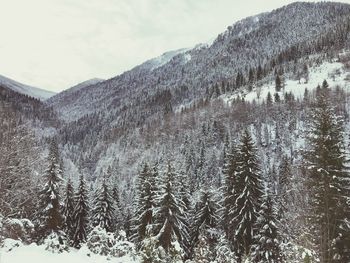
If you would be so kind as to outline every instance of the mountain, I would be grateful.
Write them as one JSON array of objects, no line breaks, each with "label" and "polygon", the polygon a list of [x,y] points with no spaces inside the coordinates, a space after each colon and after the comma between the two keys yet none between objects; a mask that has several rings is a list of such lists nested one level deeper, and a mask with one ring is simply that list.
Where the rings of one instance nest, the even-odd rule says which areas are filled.
[{"label": "mountain", "polygon": [[27,95],[41,100],[45,100],[51,97],[57,93],[41,89],[24,84],[21,83],[6,77],[0,75],[0,85],[4,87],[8,88],[19,93]]},{"label": "mountain", "polygon": [[[265,13],[244,19],[228,27],[226,31],[218,36],[211,45],[199,45],[192,49],[182,51],[159,65],[155,68],[151,60],[116,77],[97,84],[70,94],[70,100],[65,102],[57,101],[54,96],[48,103],[60,111],[63,116],[69,116],[69,120],[77,120],[85,115],[106,110],[117,118],[127,108],[134,107],[134,110],[146,112],[153,114],[152,110],[145,110],[153,100],[171,91],[171,103],[173,108],[205,95],[206,89],[218,82],[231,80],[236,77],[236,73],[248,74],[249,68],[256,68],[260,65],[265,66],[284,52],[294,48],[294,52],[310,53],[309,50],[298,50],[298,46],[307,49],[307,42],[311,42],[337,27],[343,20],[348,18],[350,9],[349,4],[331,3],[310,3],[298,2],[275,10],[269,13]],[[75,108],[73,114],[71,107]],[[139,113],[143,115],[149,113]]]},{"label": "mountain", "polygon": [[[116,77],[77,89],[70,89],[47,100],[47,105],[56,111],[65,124],[60,130],[63,145],[70,148],[73,144],[76,152],[67,152],[67,157],[78,165],[83,166],[88,174],[97,176],[104,165],[113,165],[123,149],[135,140],[142,142],[134,153],[140,157],[146,158],[141,149],[155,146],[159,141],[153,137],[162,131],[164,123],[177,118],[176,114],[213,101],[222,94],[233,94],[239,91],[243,95],[274,80],[276,73],[287,78],[305,77],[308,65],[316,62],[314,56],[323,61],[325,57],[334,58],[341,50],[349,47],[350,5],[331,2],[313,3],[297,2],[269,12],[246,18],[230,26],[211,43],[198,45],[193,48],[168,52],[157,58],[148,61]],[[126,149],[125,162],[137,166],[131,147]],[[166,145],[174,143],[177,150],[183,142],[175,139],[167,141]],[[145,142],[140,138],[146,130],[154,135],[146,135],[151,142]],[[220,135],[230,127],[221,128]],[[195,114],[200,121],[199,111],[195,110]],[[210,119],[206,125],[212,125],[212,119]],[[78,156],[77,152],[84,152],[83,156]],[[186,133],[179,128],[178,133]],[[111,158],[112,152],[116,158]]]},{"label": "mountain", "polygon": [[[68,111],[64,111],[59,107],[55,108],[55,110],[61,114],[61,118],[63,118],[63,115],[67,115],[68,120],[69,116],[73,115],[74,109],[74,100],[73,102],[74,95],[71,94],[78,94],[82,91],[80,90],[84,90],[84,92],[90,88],[88,87],[91,87],[100,83],[104,81],[103,79],[95,78],[92,79],[88,80],[80,83],[74,86],[55,95],[49,98],[46,102],[47,104],[56,105],[62,105],[68,102],[71,106]],[[54,104],[52,103],[54,100]]]},{"label": "mountain", "polygon": [[69,90],[70,92],[79,90],[86,87],[94,85],[103,81],[105,80],[103,79],[97,78],[94,78],[87,80],[80,83],[58,94],[60,95],[64,94]]}]

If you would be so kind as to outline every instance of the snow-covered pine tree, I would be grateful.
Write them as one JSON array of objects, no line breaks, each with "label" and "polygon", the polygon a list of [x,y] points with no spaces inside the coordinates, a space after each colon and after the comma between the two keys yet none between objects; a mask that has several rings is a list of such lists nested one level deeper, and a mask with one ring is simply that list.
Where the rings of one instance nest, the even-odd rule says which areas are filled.
[{"label": "snow-covered pine tree", "polygon": [[134,234],[133,237],[134,242],[139,246],[144,238],[145,239],[147,232],[149,236],[152,236],[153,232],[151,228],[154,221],[154,215],[153,211],[155,207],[155,194],[156,196],[155,187],[155,180],[154,176],[156,171],[152,171],[147,163],[144,163],[140,174],[137,183],[137,194],[136,201],[135,216],[133,220],[134,224],[133,229]]},{"label": "snow-covered pine tree", "polygon": [[167,169],[163,176],[157,198],[157,207],[155,211],[156,215],[157,235],[160,244],[167,253],[176,253],[183,253],[183,251],[178,251],[180,245],[183,250],[184,248],[184,240],[188,239],[188,230],[186,226],[186,219],[184,215],[185,204],[182,201],[178,194],[179,184],[177,180],[177,175],[169,161]]},{"label": "snow-covered pine tree", "polygon": [[235,257],[233,251],[232,252],[230,241],[229,241],[224,233],[223,232],[221,236],[220,234],[215,250],[215,263],[225,263],[229,262],[232,263],[236,263]]},{"label": "snow-covered pine tree", "polygon": [[113,221],[114,223],[114,231],[115,231],[121,227],[123,218],[120,203],[119,188],[118,183],[118,178],[116,170],[111,168],[112,167],[108,167],[106,176],[108,180],[109,185],[111,185],[111,194],[113,201],[114,205],[113,205],[115,209]]},{"label": "snow-covered pine tree", "polygon": [[100,186],[97,190],[95,194],[92,206],[91,223],[93,227],[99,226],[104,229],[108,232],[114,231],[115,227],[114,222],[115,214],[115,210],[114,201],[111,194],[110,190],[107,185],[106,178],[104,178]]},{"label": "snow-covered pine tree", "polygon": [[64,203],[63,207],[62,212],[64,219],[64,229],[66,233],[68,238],[71,240],[73,239],[74,231],[74,210],[75,206],[74,197],[74,191],[72,183],[70,177],[67,181],[64,198]]},{"label": "snow-covered pine tree", "polygon": [[290,198],[290,193],[292,189],[290,189],[292,181],[292,175],[290,159],[286,156],[283,156],[278,171],[278,178],[277,191],[278,201],[277,205],[278,215],[279,218],[283,217],[284,214],[286,210],[286,207],[285,207],[287,203]]},{"label": "snow-covered pine tree", "polygon": [[121,208],[120,203],[119,190],[116,180],[116,178],[114,178],[114,181],[112,187],[112,197],[114,204],[115,211],[114,216],[114,222],[115,230],[119,228],[122,224],[122,219]]},{"label": "snow-covered pine tree", "polygon": [[335,110],[331,105],[330,99],[331,91],[325,87],[320,89],[317,95],[316,102],[313,108],[309,124],[308,149],[305,156],[307,163],[308,171],[309,189],[311,189],[309,218],[310,228],[313,241],[320,256],[321,262],[349,262],[350,256],[350,233],[345,223],[350,218],[349,205],[347,201],[349,197],[349,174],[346,165],[343,137],[344,130],[342,117],[336,115]]},{"label": "snow-covered pine tree", "polygon": [[[183,215],[186,219],[184,223],[186,224],[186,229],[190,230],[190,226],[192,223],[191,213],[193,212],[191,201],[190,186],[189,177],[185,175],[186,174],[182,171],[180,172],[179,173],[179,185],[180,183],[179,193],[181,200],[185,207],[184,208]],[[187,259],[191,257],[191,251],[190,236],[188,235],[183,241],[183,245],[185,254],[184,258]]]},{"label": "snow-covered pine tree", "polygon": [[281,252],[280,247],[279,234],[278,232],[276,215],[274,209],[273,201],[268,192],[267,189],[262,199],[262,203],[257,220],[256,225],[257,232],[254,238],[254,244],[252,247],[252,253],[251,257],[253,262],[260,263],[280,263],[284,262]]},{"label": "snow-covered pine tree", "polygon": [[[218,215],[218,208],[216,200],[214,200],[214,196],[212,192],[206,189],[205,190],[201,190],[199,202],[196,205],[195,212],[191,234],[191,243],[193,251],[197,250],[198,246],[206,244],[211,251],[215,251],[215,244],[217,240],[217,229],[216,229],[219,220]],[[211,254],[214,258],[214,253]],[[214,260],[212,257],[211,260]],[[207,259],[210,260],[210,258]]]},{"label": "snow-covered pine tree", "polygon": [[276,213],[277,219],[279,223],[280,232],[283,233],[281,238],[284,242],[291,233],[290,225],[288,223],[288,205],[293,205],[294,202],[292,192],[293,192],[292,185],[293,180],[292,175],[291,164],[290,160],[287,156],[283,156],[278,171],[278,180],[276,196],[275,201],[276,209]]},{"label": "snow-covered pine tree", "polygon": [[63,219],[61,212],[61,203],[60,188],[62,180],[60,176],[61,172],[59,166],[58,146],[56,141],[53,138],[50,143],[49,149],[48,162],[48,167],[45,172],[44,177],[44,185],[42,189],[39,194],[39,210],[38,214],[39,228],[39,239],[45,238],[49,234],[53,231],[53,232],[57,232],[62,229]]},{"label": "snow-covered pine tree", "polygon": [[235,191],[236,197],[234,208],[231,212],[233,217],[231,224],[234,228],[234,244],[235,254],[240,258],[249,254],[255,232],[255,225],[261,203],[261,199],[263,192],[261,173],[256,149],[250,134],[246,128],[242,135],[240,144],[238,148],[238,154]]},{"label": "snow-covered pine tree", "polygon": [[234,144],[232,144],[230,149],[228,149],[225,155],[224,165],[222,171],[224,180],[224,184],[222,192],[223,192],[223,198],[222,207],[223,211],[222,214],[221,223],[228,239],[228,240],[233,241],[233,236],[232,230],[235,228],[229,223],[232,223],[232,216],[233,216],[232,212],[234,208],[236,198],[235,193],[235,187],[236,181],[235,183],[236,174],[237,150]]},{"label": "snow-covered pine tree", "polygon": [[194,248],[193,255],[194,253],[193,261],[197,263],[210,263],[215,256],[214,257],[214,252],[210,244],[210,242],[209,238],[205,235],[199,235],[197,243],[195,247]]},{"label": "snow-covered pine tree", "polygon": [[88,233],[89,221],[89,195],[87,190],[87,186],[83,175],[80,175],[78,188],[75,197],[75,205],[73,218],[74,220],[73,246],[79,248],[82,243],[86,242]]}]

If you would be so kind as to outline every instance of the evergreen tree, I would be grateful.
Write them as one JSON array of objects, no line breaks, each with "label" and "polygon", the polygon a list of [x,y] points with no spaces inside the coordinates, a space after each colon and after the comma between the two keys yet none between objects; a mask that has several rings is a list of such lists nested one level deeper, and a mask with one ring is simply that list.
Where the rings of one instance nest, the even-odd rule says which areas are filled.
[{"label": "evergreen tree", "polygon": [[110,180],[109,181],[112,186],[111,194],[113,202],[113,205],[115,209],[113,221],[114,227],[114,231],[121,227],[122,219],[122,212],[120,204],[119,190],[118,183],[117,175],[115,174],[112,175],[112,171],[109,167],[107,174],[111,175],[109,176]]},{"label": "evergreen tree", "polygon": [[149,168],[148,164],[145,163],[139,176],[137,184],[136,212],[134,220],[134,241],[139,245],[146,236],[147,232],[150,236],[153,234],[151,229],[154,222],[154,209],[156,205],[155,202],[156,189],[155,188],[156,183],[154,177],[157,171],[153,171]]},{"label": "evergreen tree", "polygon": [[214,252],[212,248],[211,247],[209,238],[205,235],[200,235],[198,238],[198,242],[194,248],[194,256],[193,261],[197,263],[210,263],[215,256],[214,257]]},{"label": "evergreen tree", "polygon": [[224,183],[223,194],[224,196],[222,205],[223,209],[222,221],[221,223],[228,239],[233,242],[234,233],[231,231],[235,228],[231,225],[233,217],[232,210],[233,212],[236,199],[236,193],[235,189],[236,185],[236,179],[237,157],[237,149],[233,143],[230,151],[226,153],[224,163],[223,171]]},{"label": "evergreen tree", "polygon": [[277,93],[274,94],[274,99],[276,103],[279,103],[281,99],[280,100],[280,95]]},{"label": "evergreen tree", "polygon": [[292,178],[292,174],[290,161],[287,156],[283,156],[282,159],[281,163],[279,167],[279,172],[277,190],[276,197],[277,195],[277,216],[278,220],[283,220],[285,217],[286,209],[287,211],[286,205],[291,202],[290,198],[291,184]]},{"label": "evergreen tree", "polygon": [[255,232],[255,225],[260,207],[262,194],[262,182],[257,153],[252,139],[248,131],[245,130],[241,138],[241,142],[238,149],[239,151],[237,164],[236,181],[235,193],[236,197],[234,209],[232,212],[233,218],[231,225],[234,226],[234,247],[236,255],[240,258],[249,254]]},{"label": "evergreen tree", "polygon": [[75,196],[75,205],[73,218],[74,220],[73,246],[79,248],[82,243],[86,242],[88,233],[89,219],[88,215],[89,211],[89,205],[88,201],[89,197],[86,183],[82,174],[79,179],[79,183],[76,195]]},{"label": "evergreen tree", "polygon": [[211,251],[213,251],[217,237],[216,229],[218,222],[218,208],[215,201],[213,197],[213,193],[208,190],[202,190],[200,194],[200,198],[198,203],[196,205],[196,211],[194,216],[191,239],[191,243],[193,248],[195,249],[201,237],[205,242],[208,246]]},{"label": "evergreen tree", "polygon": [[278,75],[277,74],[275,81],[275,88],[276,92],[280,92],[282,87],[282,81],[280,76]]},{"label": "evergreen tree", "polygon": [[92,211],[91,222],[93,227],[99,226],[104,229],[108,232],[113,232],[115,228],[114,222],[115,214],[115,210],[114,201],[111,194],[110,190],[107,185],[106,179],[104,178],[101,185],[97,190],[95,194],[93,202]]},{"label": "evergreen tree", "polygon": [[325,89],[329,87],[328,83],[325,79],[322,84],[322,88]]},{"label": "evergreen tree", "polygon": [[271,198],[267,192],[266,192],[263,198],[263,200],[259,214],[256,224],[257,233],[254,237],[254,244],[252,247],[252,261],[258,263],[275,263],[284,262],[280,249],[280,244],[278,238],[279,237],[278,233],[276,216],[274,212],[273,202]]},{"label": "evergreen tree", "polygon": [[[190,186],[189,177],[184,174],[186,173],[180,172],[179,175],[179,182],[180,186],[179,191],[179,195],[181,200],[184,205],[183,215],[186,219],[184,222],[186,226],[185,228],[189,230],[190,230],[190,226],[192,225],[192,218],[191,216],[193,212],[193,208],[191,202]],[[183,245],[185,254],[184,258],[185,260],[190,258],[191,256],[191,242],[189,234],[188,236],[184,236]]]},{"label": "evergreen tree", "polygon": [[322,88],[317,96],[317,100],[312,112],[310,123],[310,133],[308,137],[309,150],[305,156],[307,161],[308,171],[309,189],[311,190],[309,218],[310,227],[311,231],[310,235],[314,237],[313,241],[320,255],[321,262],[349,262],[350,233],[345,222],[349,220],[349,205],[346,203],[349,196],[349,176],[348,171],[345,165],[346,161],[345,156],[343,138],[343,121],[341,117],[336,115],[334,109],[330,104],[329,98],[331,94],[327,88]]},{"label": "evergreen tree", "polygon": [[59,166],[59,162],[58,149],[56,141],[52,140],[50,144],[48,159],[49,164],[44,176],[45,182],[43,188],[39,194],[39,219],[38,217],[39,225],[39,232],[40,238],[44,238],[53,231],[57,232],[62,229],[63,222],[63,218],[61,212],[61,203],[60,188],[62,180],[60,176],[61,172]]},{"label": "evergreen tree", "polygon": [[157,226],[157,235],[160,245],[164,248],[166,252],[170,253],[177,246],[174,244],[178,243],[184,250],[184,242],[188,237],[188,230],[186,226],[186,219],[184,215],[185,204],[182,201],[178,194],[177,190],[179,186],[177,180],[177,175],[174,170],[170,163],[168,163],[167,170],[163,176],[158,197],[157,198],[156,220]]},{"label": "evergreen tree", "polygon": [[75,208],[74,199],[74,191],[70,177],[67,182],[66,188],[65,191],[65,196],[63,208],[62,212],[64,219],[64,228],[69,239],[71,240],[73,239],[74,231],[74,206]]},{"label": "evergreen tree", "polygon": [[267,106],[271,106],[273,102],[272,99],[271,93],[269,91],[266,98],[266,102]]}]

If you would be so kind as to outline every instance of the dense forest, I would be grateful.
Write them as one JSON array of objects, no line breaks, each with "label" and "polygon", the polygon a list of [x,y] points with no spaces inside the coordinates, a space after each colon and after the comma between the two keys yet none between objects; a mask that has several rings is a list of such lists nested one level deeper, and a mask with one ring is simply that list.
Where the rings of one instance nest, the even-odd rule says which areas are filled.
[{"label": "dense forest", "polygon": [[[7,245],[8,240],[19,240],[24,244],[36,243],[55,253],[79,250],[113,259],[127,256],[138,262],[260,263],[295,262],[350,262],[350,172],[349,168],[350,112],[350,25],[348,5],[331,3],[299,3],[241,21],[220,34],[210,47],[198,47],[173,56],[166,64],[156,68],[152,60],[111,80],[99,81],[83,88],[74,88],[43,101],[16,92],[5,87],[0,87],[0,242]],[[310,23],[315,29],[308,36],[301,33],[289,43],[287,39]],[[295,14],[305,20],[294,22],[285,28]],[[273,24],[283,19],[287,20],[273,31]],[[183,64],[183,55],[193,55],[187,64]],[[277,41],[275,46],[270,43],[269,36]],[[246,59],[239,54],[245,50]],[[284,39],[278,34],[285,31]]]}]

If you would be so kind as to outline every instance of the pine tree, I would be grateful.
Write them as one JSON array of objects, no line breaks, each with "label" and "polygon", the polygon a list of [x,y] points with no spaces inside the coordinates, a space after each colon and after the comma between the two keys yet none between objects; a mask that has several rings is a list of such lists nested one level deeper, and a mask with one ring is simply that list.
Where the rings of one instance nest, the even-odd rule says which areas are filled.
[{"label": "pine tree", "polygon": [[254,244],[252,247],[252,261],[258,263],[275,263],[284,262],[280,249],[279,236],[277,227],[277,223],[276,216],[274,211],[273,202],[270,196],[266,191],[263,200],[259,214],[256,224],[257,233],[254,237]]},{"label": "pine tree", "polygon": [[236,255],[240,258],[249,254],[255,232],[255,225],[260,207],[262,194],[262,182],[257,153],[252,139],[248,131],[245,130],[241,138],[241,142],[238,149],[239,151],[237,165],[235,194],[236,196],[234,210],[230,211],[233,215],[233,219],[230,225],[234,226],[234,247]]},{"label": "pine tree", "polygon": [[[186,226],[185,228],[189,231],[192,224],[192,219],[191,214],[193,213],[193,209],[191,201],[190,186],[189,177],[187,176],[181,171],[179,174],[179,194],[181,201],[184,205],[183,215],[186,219],[184,222]],[[184,260],[189,259],[191,256],[191,242],[189,234],[188,236],[184,236],[183,245],[185,255],[184,256]]]},{"label": "pine tree", "polygon": [[280,92],[282,87],[282,81],[280,76],[278,75],[277,74],[275,81],[275,88],[276,92]]},{"label": "pine tree", "polygon": [[236,179],[237,157],[237,152],[236,147],[232,144],[231,148],[225,155],[224,165],[222,170],[224,179],[223,196],[223,201],[222,205],[223,209],[221,224],[222,225],[228,239],[232,242],[234,235],[231,231],[235,228],[231,225],[233,217],[232,210],[233,212],[234,208],[236,197],[236,193],[235,189],[236,185]]},{"label": "pine tree", "polygon": [[79,184],[75,198],[75,205],[73,218],[74,220],[73,246],[79,248],[82,243],[86,242],[88,233],[89,219],[89,197],[86,183],[84,179],[83,175],[81,175],[79,180]]},{"label": "pine tree", "polygon": [[269,105],[269,107],[273,104],[272,97],[270,92],[268,92],[266,99],[266,103],[268,107]]},{"label": "pine tree", "polygon": [[213,261],[211,260],[215,257],[212,249],[210,245],[210,241],[209,238],[205,235],[201,235],[198,237],[198,241],[195,247],[194,248],[194,256],[193,261],[197,263],[209,263]]},{"label": "pine tree", "polygon": [[277,192],[276,194],[277,198],[277,216],[278,220],[282,220],[285,218],[285,214],[287,209],[286,206],[291,200],[290,196],[292,176],[290,161],[287,156],[283,156],[282,159],[281,164],[280,164],[278,173],[279,173],[278,179]]},{"label": "pine tree", "polygon": [[281,96],[277,93],[274,94],[274,99],[276,103],[279,103],[281,101],[280,97]]},{"label": "pine tree", "polygon": [[178,194],[177,190],[179,186],[177,179],[177,175],[174,170],[170,163],[168,163],[166,171],[161,182],[159,194],[157,198],[156,220],[157,226],[157,235],[160,245],[164,248],[166,252],[170,253],[175,247],[176,250],[176,243],[180,244],[183,250],[184,248],[184,240],[188,239],[188,230],[186,227],[186,219],[184,215],[185,204],[182,201]]},{"label": "pine tree", "polygon": [[115,215],[115,211],[114,202],[110,190],[107,185],[106,178],[104,178],[101,185],[97,190],[95,194],[92,206],[92,211],[91,222],[93,227],[99,226],[104,229],[108,232],[113,232],[115,228],[114,221]]},{"label": "pine tree", "polygon": [[155,202],[156,189],[155,188],[156,183],[155,180],[156,170],[152,171],[146,163],[145,163],[139,176],[137,184],[136,212],[134,220],[134,240],[139,246],[146,235],[148,233],[150,237],[154,234],[151,229],[154,223],[154,209],[156,205]]},{"label": "pine tree", "polygon": [[67,182],[66,188],[65,191],[65,196],[63,208],[62,212],[64,219],[64,228],[69,239],[71,240],[73,239],[74,231],[74,206],[75,208],[74,199],[74,191],[70,177]]},{"label": "pine tree", "polygon": [[61,212],[61,203],[60,188],[62,180],[60,176],[61,172],[59,166],[59,159],[56,140],[51,140],[48,158],[49,165],[44,175],[45,183],[43,188],[39,194],[39,219],[38,217],[39,225],[39,232],[40,238],[44,238],[53,231],[57,232],[62,229],[63,222],[63,218]]},{"label": "pine tree", "polygon": [[192,230],[191,237],[191,243],[194,250],[198,244],[200,237],[204,239],[205,243],[208,245],[209,249],[214,250],[215,243],[217,238],[216,234],[216,229],[218,222],[218,208],[216,202],[213,197],[213,193],[208,190],[202,190],[200,194],[200,199],[196,206],[196,211],[194,217]]},{"label": "pine tree", "polygon": [[308,171],[309,188],[311,192],[309,218],[308,216],[311,231],[310,235],[314,237],[313,241],[320,255],[321,262],[345,262],[349,261],[350,233],[346,226],[346,222],[350,217],[347,201],[349,194],[349,176],[348,171],[345,165],[346,161],[345,156],[343,138],[343,121],[341,117],[336,115],[334,108],[330,106],[330,98],[331,92],[326,88],[322,88],[317,96],[317,100],[312,112],[310,123],[310,133],[308,137],[309,150],[305,156],[307,161]]},{"label": "pine tree", "polygon": [[111,174],[110,178],[112,178],[109,180],[112,187],[111,194],[113,202],[113,205],[115,209],[114,216],[113,220],[115,229],[113,230],[115,231],[122,226],[122,210],[120,204],[119,189],[118,184],[118,180],[116,174],[112,175],[112,171],[111,170],[106,173]]}]

